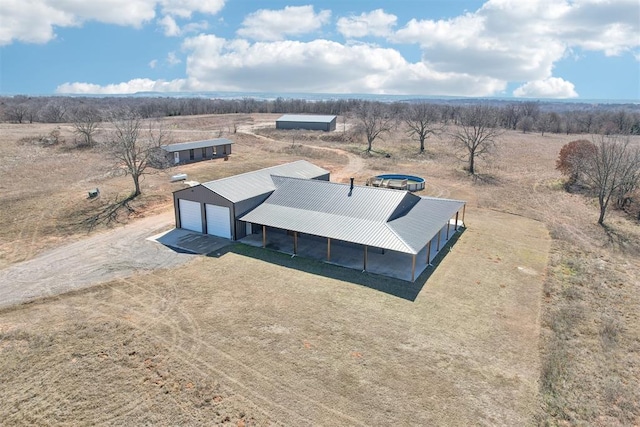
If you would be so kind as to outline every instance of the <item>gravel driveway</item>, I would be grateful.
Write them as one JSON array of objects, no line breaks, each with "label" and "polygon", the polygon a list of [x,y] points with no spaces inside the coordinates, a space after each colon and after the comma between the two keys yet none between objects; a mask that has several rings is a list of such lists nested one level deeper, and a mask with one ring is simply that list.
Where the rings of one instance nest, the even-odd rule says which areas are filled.
[{"label": "gravel driveway", "polygon": [[33,259],[0,270],[0,308],[22,303],[38,298],[60,294],[71,290],[80,289],[117,278],[128,276],[139,271],[148,271],[159,268],[171,268],[192,259],[192,255],[180,253],[147,238],[153,235],[172,228],[174,219],[172,210],[158,215],[141,219],[122,227],[92,235],[79,241],[51,250]]}]

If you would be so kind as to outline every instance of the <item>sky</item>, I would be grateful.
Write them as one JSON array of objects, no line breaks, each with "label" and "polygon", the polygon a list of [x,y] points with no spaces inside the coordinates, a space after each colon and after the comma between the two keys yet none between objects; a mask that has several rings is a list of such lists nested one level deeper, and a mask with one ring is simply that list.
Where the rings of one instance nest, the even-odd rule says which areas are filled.
[{"label": "sky", "polygon": [[0,5],[0,95],[105,94],[131,94],[141,92],[237,92],[418,95],[429,96],[524,98],[640,101],[640,2],[636,0],[329,0],[319,1],[273,0],[1,0]]}]

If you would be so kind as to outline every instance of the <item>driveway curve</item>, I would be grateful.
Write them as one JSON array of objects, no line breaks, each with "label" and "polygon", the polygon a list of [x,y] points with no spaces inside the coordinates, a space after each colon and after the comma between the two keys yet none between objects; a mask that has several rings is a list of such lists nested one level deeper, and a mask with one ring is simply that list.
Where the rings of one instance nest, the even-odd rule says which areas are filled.
[{"label": "driveway curve", "polygon": [[161,214],[137,220],[128,225],[104,232],[97,233],[79,241],[53,249],[33,259],[0,270],[0,308],[11,306],[44,297],[56,295],[73,290],[80,289],[118,278],[126,277],[136,272],[175,267],[189,260],[190,255],[174,251],[154,241],[147,240],[148,237],[172,228],[174,219],[171,210]]}]

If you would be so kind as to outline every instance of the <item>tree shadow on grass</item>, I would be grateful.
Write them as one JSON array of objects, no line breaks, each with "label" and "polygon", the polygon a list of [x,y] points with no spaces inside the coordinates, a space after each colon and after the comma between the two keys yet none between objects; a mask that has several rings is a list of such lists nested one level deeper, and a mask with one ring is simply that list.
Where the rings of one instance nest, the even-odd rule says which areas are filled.
[{"label": "tree shadow on grass", "polygon": [[608,239],[608,242],[611,246],[625,254],[631,254],[640,255],[640,243],[633,236],[629,236],[627,233],[617,229],[605,223],[601,225]]},{"label": "tree shadow on grass", "polygon": [[122,215],[128,216],[136,212],[134,208],[129,204],[137,197],[132,194],[120,200],[117,194],[112,201],[108,201],[89,213],[88,216],[81,221],[81,225],[85,226],[90,231],[100,225],[110,225],[113,223],[119,223]]},{"label": "tree shadow on grass", "polygon": [[453,235],[432,261],[431,266],[427,267],[413,283],[406,281],[368,272],[361,271],[300,256],[293,257],[289,254],[268,248],[262,248],[238,243],[228,246],[208,255],[218,258],[229,252],[299,271],[359,285],[403,299],[410,301],[415,301],[423,287],[443,259],[451,250],[465,229],[460,228],[458,233]]}]

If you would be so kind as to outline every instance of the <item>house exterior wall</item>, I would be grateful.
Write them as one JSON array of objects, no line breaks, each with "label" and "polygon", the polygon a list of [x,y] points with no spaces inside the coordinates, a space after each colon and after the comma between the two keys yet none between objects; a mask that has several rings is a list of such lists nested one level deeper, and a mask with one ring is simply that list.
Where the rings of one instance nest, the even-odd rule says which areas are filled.
[{"label": "house exterior wall", "polygon": [[309,122],[287,121],[276,121],[276,129],[290,130],[294,129],[315,130],[327,131],[331,131],[335,130],[336,126],[336,120],[335,118],[330,122]]},{"label": "house exterior wall", "polygon": [[[232,151],[231,144],[226,144],[212,147],[205,147],[203,152],[203,148],[196,148],[192,150],[184,150],[178,151],[179,155],[179,163],[181,164],[200,161],[208,159],[221,158],[231,154]],[[174,157],[176,152],[167,152],[166,156],[170,164],[175,164]],[[193,159],[191,159],[191,151],[193,151]]]},{"label": "house exterior wall", "polygon": [[[179,206],[179,199],[182,199],[199,202],[201,205],[202,228],[206,234],[206,219],[205,204],[210,204],[228,207],[233,218],[235,218],[234,213],[234,204],[228,200],[222,197],[208,189],[200,185],[180,190],[173,193],[174,205],[174,211],[176,228],[181,228]],[[230,219],[231,233],[232,237],[235,236],[235,222]]]}]

